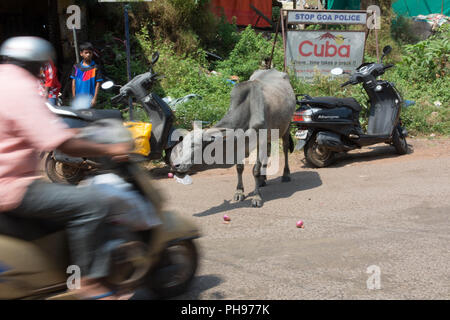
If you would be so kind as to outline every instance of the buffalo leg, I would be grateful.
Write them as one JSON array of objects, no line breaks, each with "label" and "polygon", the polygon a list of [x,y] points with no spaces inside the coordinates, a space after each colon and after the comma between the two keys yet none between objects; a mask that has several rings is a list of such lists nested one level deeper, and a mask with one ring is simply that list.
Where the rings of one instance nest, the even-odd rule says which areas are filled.
[{"label": "buffalo leg", "polygon": [[291,181],[290,174],[290,172],[288,160],[288,155],[290,144],[290,133],[288,129],[287,131],[282,138],[283,142],[283,151],[284,155],[285,165],[282,178],[282,182],[287,182]]},{"label": "buffalo leg", "polygon": [[238,164],[236,165],[238,177],[238,182],[234,198],[235,201],[242,201],[245,199],[243,183],[242,179],[242,175],[244,170],[244,164]]},{"label": "buffalo leg", "polygon": [[261,157],[259,152],[260,150],[259,145],[258,143],[257,152],[257,159],[256,163],[253,168],[253,175],[255,180],[255,184],[254,197],[252,200],[252,206],[255,207],[261,207],[263,203],[259,188],[260,188],[261,182],[262,180],[264,183],[264,179],[261,175]]},{"label": "buffalo leg", "polygon": [[267,156],[262,163],[262,167],[260,183],[260,187],[262,187],[266,186],[267,175],[266,175],[268,159],[270,157],[271,151],[271,144],[270,141],[267,145]]}]

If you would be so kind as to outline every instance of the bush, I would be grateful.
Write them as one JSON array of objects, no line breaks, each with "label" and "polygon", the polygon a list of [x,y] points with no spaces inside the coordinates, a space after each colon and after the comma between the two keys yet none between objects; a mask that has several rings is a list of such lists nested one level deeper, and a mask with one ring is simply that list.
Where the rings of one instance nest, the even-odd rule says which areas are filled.
[{"label": "bush", "polygon": [[[261,33],[256,33],[249,25],[239,36],[240,38],[236,45],[229,55],[228,59],[222,62],[218,63],[218,69],[225,74],[236,75],[243,81],[249,79],[252,73],[261,67],[261,63],[266,59],[270,58],[272,49],[273,42],[265,39]],[[274,66],[280,70],[283,68],[284,58],[282,48],[282,40],[280,36],[277,40],[277,45],[274,54],[273,62]]]},{"label": "bush", "polygon": [[391,28],[391,32],[392,38],[396,40],[399,44],[410,44],[415,43],[419,41],[419,37],[415,34],[412,28],[412,19],[404,16],[397,16],[392,22]]},{"label": "bush", "polygon": [[437,34],[426,40],[410,45],[405,45],[405,55],[402,62],[402,69],[404,72],[402,75],[409,78],[414,81],[420,81],[424,83],[435,80],[439,78],[448,76],[450,69],[450,29],[448,26],[444,26]]}]

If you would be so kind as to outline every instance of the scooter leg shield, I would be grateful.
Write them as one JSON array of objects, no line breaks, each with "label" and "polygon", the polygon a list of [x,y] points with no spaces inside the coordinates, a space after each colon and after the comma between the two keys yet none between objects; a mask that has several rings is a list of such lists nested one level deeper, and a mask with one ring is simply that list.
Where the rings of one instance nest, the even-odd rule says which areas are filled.
[{"label": "scooter leg shield", "polygon": [[65,274],[67,266],[63,267],[56,258],[59,254],[51,249],[47,250],[44,246],[66,242],[62,238],[65,234],[61,232],[53,234],[38,242],[31,242],[7,236],[0,235],[0,299],[16,299],[32,297],[44,292],[46,288],[61,284],[65,284],[69,275]]}]

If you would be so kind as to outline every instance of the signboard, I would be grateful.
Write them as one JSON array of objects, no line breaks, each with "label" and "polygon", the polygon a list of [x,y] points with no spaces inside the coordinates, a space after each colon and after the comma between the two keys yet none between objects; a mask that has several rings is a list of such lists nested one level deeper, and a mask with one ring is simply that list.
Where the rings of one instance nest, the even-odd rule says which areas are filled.
[{"label": "signboard", "polygon": [[346,11],[308,10],[290,10],[288,13],[288,24],[340,24],[338,25],[346,24],[357,24],[366,25],[367,17],[367,13],[364,11]]},{"label": "signboard", "polygon": [[323,73],[329,73],[334,67],[340,67],[345,71],[352,72],[362,63],[364,55],[365,39],[365,31],[336,31],[318,30],[316,31],[288,31],[286,45],[286,66],[295,72],[296,77],[308,79],[312,79],[316,71]]}]

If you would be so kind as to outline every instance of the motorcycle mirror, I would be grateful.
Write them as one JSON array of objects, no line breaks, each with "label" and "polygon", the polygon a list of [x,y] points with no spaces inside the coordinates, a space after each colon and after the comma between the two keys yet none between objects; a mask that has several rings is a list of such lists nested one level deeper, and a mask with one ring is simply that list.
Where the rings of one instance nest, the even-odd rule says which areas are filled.
[{"label": "motorcycle mirror", "polygon": [[331,70],[331,73],[334,75],[340,75],[344,73],[343,69],[339,68],[335,68]]},{"label": "motorcycle mirror", "polygon": [[151,62],[153,66],[158,60],[159,58],[159,52],[154,52],[152,56],[152,60]]},{"label": "motorcycle mirror", "polygon": [[114,85],[113,81],[105,81],[107,82],[103,82],[101,86],[102,89],[107,90],[113,87]]}]

